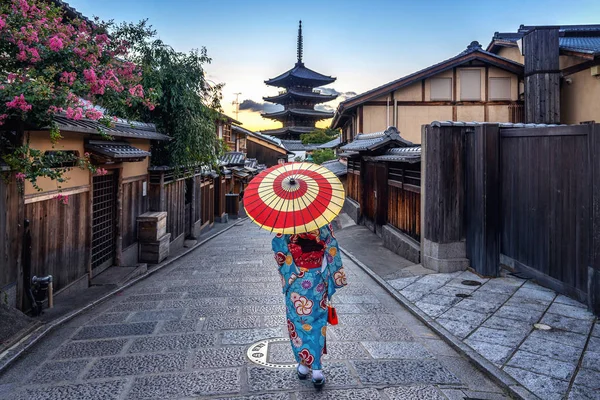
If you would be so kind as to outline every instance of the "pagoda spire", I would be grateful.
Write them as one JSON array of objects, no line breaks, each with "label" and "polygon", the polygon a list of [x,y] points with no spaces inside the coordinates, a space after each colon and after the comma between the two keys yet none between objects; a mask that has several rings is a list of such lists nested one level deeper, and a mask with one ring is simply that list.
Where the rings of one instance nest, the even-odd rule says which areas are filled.
[{"label": "pagoda spire", "polygon": [[299,22],[298,36],[297,45],[297,56],[298,60],[297,63],[302,65],[303,47],[302,26],[302,24],[301,19]]}]

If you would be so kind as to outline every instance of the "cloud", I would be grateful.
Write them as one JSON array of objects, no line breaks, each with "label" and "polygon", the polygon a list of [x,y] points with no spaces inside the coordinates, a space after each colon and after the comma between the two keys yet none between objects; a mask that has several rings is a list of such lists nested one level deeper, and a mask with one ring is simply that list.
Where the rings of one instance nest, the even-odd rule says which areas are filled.
[{"label": "cloud", "polygon": [[320,104],[315,106],[315,110],[321,111],[332,112],[334,111],[334,108],[331,106],[327,104]]},{"label": "cloud", "polygon": [[340,102],[346,100],[357,95],[357,93],[353,91],[341,92],[338,91],[334,88],[330,88],[323,87],[316,89],[318,90],[323,94],[332,95],[334,95],[339,96],[335,99]]},{"label": "cloud", "polygon": [[283,106],[274,104],[266,103],[261,103],[248,99],[241,101],[239,106],[239,110],[241,111],[245,110],[253,112],[274,112],[283,110]]}]

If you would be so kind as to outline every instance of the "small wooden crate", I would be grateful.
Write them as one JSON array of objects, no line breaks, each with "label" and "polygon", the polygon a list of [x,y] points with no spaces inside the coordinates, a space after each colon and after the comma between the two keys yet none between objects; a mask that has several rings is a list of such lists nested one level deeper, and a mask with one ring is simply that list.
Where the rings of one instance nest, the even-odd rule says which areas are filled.
[{"label": "small wooden crate", "polygon": [[147,212],[137,217],[138,231],[138,240],[141,242],[157,242],[161,240],[166,233],[167,223],[167,212]]},{"label": "small wooden crate", "polygon": [[157,264],[161,262],[169,256],[170,242],[171,233],[167,233],[161,237],[158,241],[148,242],[139,242],[139,262],[143,262],[151,264]]}]

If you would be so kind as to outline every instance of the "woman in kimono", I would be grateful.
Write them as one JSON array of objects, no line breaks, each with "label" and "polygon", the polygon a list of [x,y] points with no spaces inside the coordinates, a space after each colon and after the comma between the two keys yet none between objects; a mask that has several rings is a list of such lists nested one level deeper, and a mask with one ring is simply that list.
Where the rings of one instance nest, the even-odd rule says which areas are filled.
[{"label": "woman in kimono", "polygon": [[324,386],[325,380],[322,370],[321,358],[326,352],[326,337],[328,302],[336,291],[347,284],[339,249],[330,224],[317,230],[299,234],[278,234],[272,241],[272,246],[279,269],[286,305],[287,325],[293,351],[298,364],[297,370],[299,379],[306,379],[312,368],[312,382],[316,388]]}]

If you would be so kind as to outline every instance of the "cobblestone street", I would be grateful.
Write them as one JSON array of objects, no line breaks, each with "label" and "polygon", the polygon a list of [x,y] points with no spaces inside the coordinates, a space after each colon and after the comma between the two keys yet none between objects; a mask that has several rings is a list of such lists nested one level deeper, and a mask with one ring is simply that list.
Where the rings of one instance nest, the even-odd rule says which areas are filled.
[{"label": "cobblestone street", "polygon": [[340,325],[329,328],[325,365],[326,385],[322,392],[316,392],[310,381],[299,381],[290,365],[294,361],[288,341],[275,341],[267,347],[266,362],[278,367],[270,367],[253,364],[247,357],[248,347],[264,339],[287,337],[280,281],[270,247],[271,236],[249,222],[245,222],[214,239],[166,268],[52,332],[0,377],[0,399],[147,399],[190,398],[290,400],[319,398],[336,399],[505,399],[501,389],[485,377],[401,306],[357,266],[346,259],[349,286],[339,291],[333,300],[339,312]]}]

